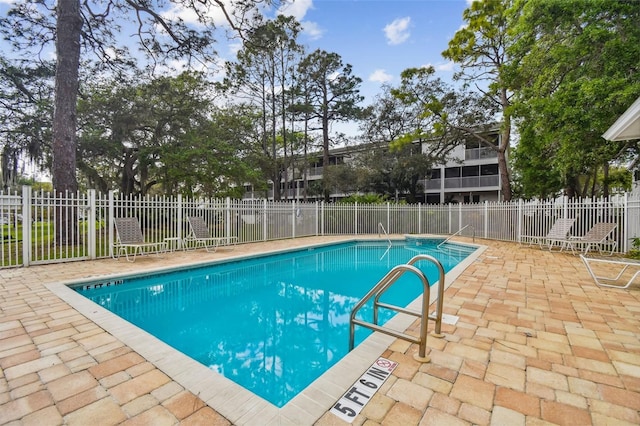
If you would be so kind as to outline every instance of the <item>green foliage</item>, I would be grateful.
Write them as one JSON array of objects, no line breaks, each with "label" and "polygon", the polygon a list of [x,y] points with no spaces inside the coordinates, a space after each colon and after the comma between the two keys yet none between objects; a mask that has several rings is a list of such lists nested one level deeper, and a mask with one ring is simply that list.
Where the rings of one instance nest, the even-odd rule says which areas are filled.
[{"label": "green foliage", "polygon": [[[226,63],[226,76],[224,82],[218,85],[224,92],[235,97],[233,104],[240,97],[259,112],[256,127],[259,131],[259,136],[256,140],[257,145],[251,148],[252,154],[264,177],[276,182],[290,178],[282,172],[290,168],[292,158],[308,142],[308,138],[296,139],[289,127],[298,110],[295,106],[303,102],[300,99],[301,94],[296,85],[296,69],[303,53],[303,48],[297,42],[298,35],[302,29],[300,23],[290,16],[278,15],[277,19],[266,21],[258,19],[255,26],[247,35],[243,48],[237,53],[237,61]],[[280,199],[280,185],[274,185],[274,199]]]},{"label": "green foliage", "polygon": [[250,111],[240,108],[226,110],[215,108],[212,103],[211,87],[203,75],[196,73],[184,73],[176,77],[164,77],[147,82],[124,84],[116,82],[90,88],[79,106],[81,124],[83,129],[80,139],[78,165],[87,185],[104,191],[118,186],[122,194],[146,194],[155,191],[167,194],[214,196],[242,196],[244,183],[257,180],[246,152],[246,146],[253,137],[253,123]]},{"label": "green foliage", "polygon": [[631,239],[632,243],[632,248],[626,255],[626,257],[640,260],[640,237],[635,237]]},{"label": "green foliage", "polygon": [[378,144],[369,148],[365,152],[359,153],[356,162],[359,172],[358,190],[364,192],[374,192],[389,198],[397,199],[399,196],[406,197],[409,202],[416,202],[419,193],[423,193],[422,181],[430,172],[433,166],[441,158],[435,159],[429,154],[422,154],[420,144],[409,144],[395,148],[388,148],[384,145]]},{"label": "green foliage", "polygon": [[356,204],[354,203],[363,204],[386,204],[388,201],[387,197],[379,194],[366,193],[368,194],[354,194],[340,200],[339,203],[342,204]]},{"label": "green foliage", "polygon": [[45,62],[34,64],[25,61],[11,60],[0,56],[0,120],[3,124],[0,128],[0,155],[2,159],[0,171],[2,178],[2,188],[7,189],[16,184],[20,174],[20,163],[22,158],[27,158],[45,167],[51,162],[50,144],[53,108],[53,88],[52,81],[55,71],[53,62]]},{"label": "green foliage", "polygon": [[[298,80],[305,93],[305,101],[306,109],[305,116],[307,120],[319,122],[322,133],[323,166],[329,166],[329,150],[331,146],[330,129],[332,123],[357,119],[363,116],[364,111],[359,105],[364,98],[359,92],[359,87],[362,82],[362,78],[352,75],[352,65],[343,63],[342,58],[336,53],[331,53],[318,49],[302,59],[297,68]],[[323,189],[325,202],[329,200],[330,189],[326,184]]]},{"label": "green foliage", "polygon": [[[509,56],[507,52],[512,42],[507,33],[510,25],[509,10],[512,0],[484,0],[474,2],[463,13],[463,18],[467,24],[457,31],[442,54],[446,58],[451,59],[459,65],[460,71],[456,73],[455,78],[463,81],[466,85],[473,84],[484,102],[498,118],[486,120],[480,125],[497,121],[501,123],[501,135],[498,145],[491,148],[497,150],[498,165],[501,177],[502,195],[506,202],[512,199],[511,174],[507,160],[507,155],[511,142],[512,113],[511,102],[512,93],[509,86],[508,69]],[[481,141],[482,128],[469,133]]]},{"label": "green foliage", "polygon": [[[525,193],[534,194],[541,191],[537,188],[541,179],[548,180],[544,192],[551,193],[563,192],[570,196],[597,196],[600,188],[596,181],[599,171],[606,170],[606,165],[626,155],[633,146],[618,142],[606,142],[600,137],[640,94],[640,75],[637,67],[640,55],[640,2],[618,2],[602,0],[586,2],[579,0],[555,1],[533,0],[516,2],[510,32],[515,41],[508,51],[512,61],[509,67],[510,84],[517,91],[513,110],[518,118],[520,138],[516,163]],[[604,180],[601,193],[607,197],[609,180]],[[531,169],[545,167],[537,172]]]}]

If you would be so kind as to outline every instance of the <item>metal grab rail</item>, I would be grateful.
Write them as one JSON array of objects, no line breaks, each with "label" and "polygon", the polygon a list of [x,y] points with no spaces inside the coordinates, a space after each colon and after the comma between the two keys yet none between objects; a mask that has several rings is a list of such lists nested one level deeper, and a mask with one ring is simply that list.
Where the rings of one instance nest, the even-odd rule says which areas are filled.
[{"label": "metal grab rail", "polygon": [[[442,337],[441,331],[443,298],[445,283],[444,269],[438,260],[431,256],[424,254],[415,256],[405,264],[398,265],[391,269],[356,305],[353,309],[350,316],[350,327],[349,350],[353,350],[355,337],[355,324],[396,337],[419,345],[418,354],[413,357],[420,362],[429,362],[430,358],[426,356],[426,347],[428,320],[431,319],[435,321],[434,337]],[[412,272],[421,280],[423,285],[422,308],[420,312],[401,307],[380,302],[381,295],[406,272]],[[415,316],[420,318],[420,334],[418,338],[389,328],[378,325],[378,311],[380,307]],[[421,260],[427,260],[432,262],[439,268],[439,277],[438,300],[435,316],[429,316],[428,311],[430,300],[430,284],[424,273],[413,264]],[[374,296],[373,322],[356,319],[356,313]]]},{"label": "metal grab rail", "polygon": [[380,238],[381,235],[380,230],[382,230],[382,232],[387,238],[387,240],[390,248],[392,245],[392,244],[388,234],[383,225],[380,221],[378,224],[378,237]]},{"label": "metal grab rail", "polygon": [[472,241],[475,242],[475,229],[472,225],[468,224],[461,228],[456,232],[437,245],[437,248],[440,248],[443,244],[447,243],[450,239],[459,234],[464,230],[469,227],[471,227],[473,231],[472,237]]}]

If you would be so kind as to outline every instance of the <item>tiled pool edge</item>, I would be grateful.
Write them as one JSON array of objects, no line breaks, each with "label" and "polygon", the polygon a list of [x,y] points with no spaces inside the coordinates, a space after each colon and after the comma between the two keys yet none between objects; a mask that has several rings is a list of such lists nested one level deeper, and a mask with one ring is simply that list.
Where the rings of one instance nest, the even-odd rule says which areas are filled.
[{"label": "tiled pool edge", "polygon": [[[177,351],[163,342],[75,292],[69,286],[79,281],[88,281],[84,279],[69,282],[48,284],[47,288],[75,309],[145,358],[175,381],[198,397],[233,423],[239,425],[311,424],[323,416],[344,393],[347,388],[395,341],[394,337],[378,333],[373,334],[286,405],[280,409],[226,378],[213,372],[205,366]],[[447,274],[445,282],[448,286],[472,263],[484,252],[486,246],[472,245],[476,250]],[[414,322],[416,318],[404,315],[398,315],[387,323],[395,329],[404,330]],[[438,288],[432,287],[432,305],[436,298]],[[409,306],[420,306],[419,298]],[[159,268],[158,271],[178,269],[174,268]],[[243,257],[239,256],[225,259],[225,261]],[[199,262],[187,266],[195,266],[203,262]],[[128,273],[121,276],[136,275]],[[108,275],[112,279],[118,276]]]}]

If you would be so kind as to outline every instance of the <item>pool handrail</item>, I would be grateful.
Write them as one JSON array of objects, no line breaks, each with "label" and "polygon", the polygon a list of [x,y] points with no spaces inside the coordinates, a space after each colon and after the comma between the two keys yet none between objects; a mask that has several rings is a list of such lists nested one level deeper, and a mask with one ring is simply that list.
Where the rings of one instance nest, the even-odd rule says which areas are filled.
[{"label": "pool handrail", "polygon": [[461,228],[453,234],[448,237],[443,241],[437,245],[437,248],[439,248],[446,243],[455,236],[458,235],[464,230],[469,227],[471,227],[473,232],[472,235],[472,241],[475,242],[475,228],[470,224],[468,224]]},{"label": "pool handrail", "polygon": [[392,247],[392,243],[386,230],[381,222],[379,222],[378,225],[378,237],[382,236],[381,235],[380,230],[382,230],[382,232],[387,238],[388,243],[388,247]]},{"label": "pool handrail", "polygon": [[[445,275],[444,269],[439,261],[430,255],[422,254],[415,256],[405,264],[401,264],[394,267],[355,305],[351,312],[350,321],[349,351],[353,350],[355,338],[355,324],[396,337],[419,345],[418,353],[413,358],[420,362],[429,362],[430,358],[426,354],[426,347],[428,320],[431,319],[435,321],[434,337],[442,337],[441,330],[443,299]],[[420,279],[423,285],[422,306],[421,312],[381,302],[379,300],[383,293],[388,289],[406,272],[412,272]],[[411,315],[420,318],[420,334],[418,338],[389,328],[378,325],[378,311],[380,307]],[[421,260],[427,260],[433,262],[439,268],[439,277],[438,300],[435,316],[430,316],[428,312],[430,301],[430,285],[427,277],[421,270],[413,265]],[[367,303],[374,296],[373,323],[355,318],[359,309]]]}]

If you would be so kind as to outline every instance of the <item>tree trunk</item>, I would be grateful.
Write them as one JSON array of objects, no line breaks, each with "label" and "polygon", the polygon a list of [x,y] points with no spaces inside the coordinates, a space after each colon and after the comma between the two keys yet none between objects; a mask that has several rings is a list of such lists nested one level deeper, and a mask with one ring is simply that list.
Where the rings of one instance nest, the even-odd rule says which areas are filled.
[{"label": "tree trunk", "polygon": [[507,90],[503,88],[501,91],[501,100],[503,115],[503,126],[498,154],[498,166],[501,182],[501,189],[503,197],[503,201],[511,201],[512,197],[511,183],[510,178],[509,166],[506,158],[506,154],[510,145],[511,121],[511,114],[507,111],[510,105],[508,97]]},{"label": "tree trunk", "polygon": [[323,148],[323,198],[326,203],[330,202],[330,195],[331,189],[329,183],[329,164],[330,160],[329,151],[330,146],[329,139],[329,133],[328,118],[326,112],[322,118],[322,126]]},{"label": "tree trunk", "polygon": [[[55,82],[55,106],[53,118],[53,154],[52,175],[54,190],[57,194],[63,194],[67,191],[71,193],[77,192],[76,164],[76,132],[77,118],[76,114],[79,79],[80,41],[82,25],[79,0],[58,0],[57,11],[57,29],[56,50],[57,60]],[[56,242],[64,245],[68,236],[73,235],[76,222],[75,217],[75,210],[70,210],[60,206],[56,228]]]}]

